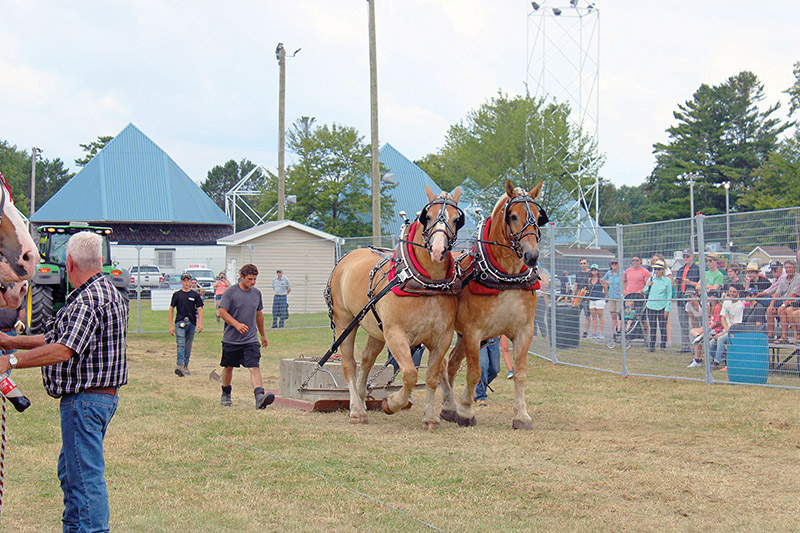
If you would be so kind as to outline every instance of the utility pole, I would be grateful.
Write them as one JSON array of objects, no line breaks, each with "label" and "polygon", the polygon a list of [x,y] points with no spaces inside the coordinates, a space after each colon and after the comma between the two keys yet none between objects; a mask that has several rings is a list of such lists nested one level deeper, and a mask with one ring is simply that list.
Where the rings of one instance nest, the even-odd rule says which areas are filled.
[{"label": "utility pole", "polygon": [[285,59],[286,57],[283,43],[278,43],[276,50],[276,55],[279,65],[279,140],[278,163],[277,211],[277,220],[284,220],[285,173],[284,153],[285,147]]},{"label": "utility pole", "polygon": [[30,214],[29,219],[34,215],[35,211],[35,185],[36,167],[37,157],[43,152],[39,147],[32,147],[31,156],[32,161],[31,168],[31,184],[30,207]]},{"label": "utility pole", "polygon": [[370,67],[370,91],[371,113],[371,145],[372,171],[372,228],[374,245],[381,246],[381,214],[380,191],[380,169],[379,152],[377,82],[377,70],[375,26],[375,15],[374,0],[367,0],[369,7],[369,45]]}]

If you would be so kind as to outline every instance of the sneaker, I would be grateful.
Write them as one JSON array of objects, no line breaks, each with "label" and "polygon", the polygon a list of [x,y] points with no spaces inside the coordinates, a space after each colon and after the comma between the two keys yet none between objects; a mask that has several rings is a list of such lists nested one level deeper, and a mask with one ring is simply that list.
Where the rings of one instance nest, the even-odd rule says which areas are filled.
[{"label": "sneaker", "polygon": [[693,339],[692,344],[695,345],[700,344],[703,340],[704,339],[704,335],[702,334],[697,336]]},{"label": "sneaker", "polygon": [[587,338],[588,334],[585,330],[582,334],[582,338]]},{"label": "sneaker", "polygon": [[696,359],[692,359],[692,361],[687,368],[696,368],[699,366],[703,366],[703,363],[702,363]]},{"label": "sneaker", "polygon": [[183,375],[185,376],[189,376],[192,374],[189,370],[187,366],[183,366],[182,369]]},{"label": "sneaker", "polygon": [[227,394],[223,392],[221,396],[221,405],[229,407],[232,406],[232,402],[231,395],[232,394],[228,393]]},{"label": "sneaker", "polygon": [[509,371],[506,379],[512,379],[514,375],[513,369],[509,370]]},{"label": "sneaker", "polygon": [[723,363],[715,361],[714,360],[711,364],[712,371],[713,370],[719,370],[723,368]]},{"label": "sneaker", "polygon": [[487,407],[488,405],[488,404],[487,400],[483,399],[477,401],[477,406],[480,407]]},{"label": "sneaker", "polygon": [[181,366],[179,365],[175,368],[174,372],[177,376],[182,377],[184,377],[184,373]]},{"label": "sneaker", "polygon": [[274,402],[275,398],[274,394],[271,392],[267,392],[265,393],[256,393],[255,398],[255,404],[257,409],[265,409],[266,407]]}]

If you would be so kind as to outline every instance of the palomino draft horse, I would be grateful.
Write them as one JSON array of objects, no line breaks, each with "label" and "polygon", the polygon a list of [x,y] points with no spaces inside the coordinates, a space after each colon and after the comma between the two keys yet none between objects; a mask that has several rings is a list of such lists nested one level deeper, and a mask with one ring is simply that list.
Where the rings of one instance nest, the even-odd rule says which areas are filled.
[{"label": "palomino draft horse", "polygon": [[19,282],[33,278],[39,258],[39,254],[36,246],[28,231],[21,215],[14,205],[5,178],[0,173],[0,281],[4,283]]},{"label": "palomino draft horse", "polygon": [[[542,181],[529,192],[514,187],[507,181],[505,191],[496,204],[490,217],[481,223],[476,244],[469,257],[463,259],[461,265],[466,274],[463,280],[464,285],[459,299],[455,325],[459,337],[449,356],[446,378],[442,382],[443,405],[441,415],[443,419],[467,426],[476,424],[473,405],[476,384],[481,378],[479,359],[480,342],[505,334],[513,343],[515,353],[514,372],[515,393],[513,429],[532,429],[531,419],[526,410],[525,389],[527,354],[534,332],[533,320],[537,301],[535,290],[539,287],[536,267],[539,255],[540,226],[548,222],[544,210],[535,201],[542,189]],[[465,356],[467,360],[467,384],[460,398],[456,400],[453,387],[456,374]]]},{"label": "palomino draft horse", "polygon": [[[354,357],[354,346],[357,328],[353,329],[341,345],[342,367],[350,392],[350,423],[367,423],[366,398],[369,373],[384,345],[388,346],[402,373],[403,387],[383,400],[382,406],[385,413],[392,414],[406,406],[413,386],[417,383],[417,371],[412,360],[410,347],[423,343],[429,350],[429,362],[426,377],[427,390],[423,421],[423,429],[435,429],[440,424],[434,406],[435,392],[439,382],[443,359],[452,339],[457,303],[457,295],[460,285],[450,250],[465,216],[457,205],[461,190],[457,188],[452,197],[444,192],[437,196],[426,186],[429,202],[422,211],[417,221],[405,227],[401,241],[393,257],[382,257],[376,249],[358,249],[347,254],[333,270],[326,293],[335,335],[338,340],[359,315],[364,316],[359,325],[370,335],[362,354],[359,370]],[[397,284],[399,279],[404,281],[374,302],[374,296],[380,294],[390,284]]]}]

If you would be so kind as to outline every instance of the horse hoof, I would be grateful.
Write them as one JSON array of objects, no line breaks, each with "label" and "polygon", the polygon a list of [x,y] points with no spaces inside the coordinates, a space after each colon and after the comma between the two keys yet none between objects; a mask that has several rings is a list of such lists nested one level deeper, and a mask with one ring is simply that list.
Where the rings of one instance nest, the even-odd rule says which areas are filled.
[{"label": "horse hoof", "polygon": [[353,424],[368,424],[368,417],[365,415],[351,415],[350,418],[350,423]]},{"label": "horse hoof", "polygon": [[512,420],[512,428],[515,430],[533,430],[533,426],[531,421],[521,420]]},{"label": "horse hoof", "polygon": [[438,421],[423,421],[422,425],[422,429],[426,431],[431,431],[435,430],[439,428],[440,424]]},{"label": "horse hoof", "polygon": [[458,418],[455,410],[442,410],[440,413],[440,418],[448,422],[455,423],[457,422]]},{"label": "horse hoof", "polygon": [[383,399],[381,405],[382,409],[385,414],[390,415],[394,414],[394,412],[389,409],[388,403],[387,399]]},{"label": "horse hoof", "polygon": [[468,418],[457,416],[457,421],[459,426],[464,427],[476,426],[476,417],[474,416],[468,419]]}]

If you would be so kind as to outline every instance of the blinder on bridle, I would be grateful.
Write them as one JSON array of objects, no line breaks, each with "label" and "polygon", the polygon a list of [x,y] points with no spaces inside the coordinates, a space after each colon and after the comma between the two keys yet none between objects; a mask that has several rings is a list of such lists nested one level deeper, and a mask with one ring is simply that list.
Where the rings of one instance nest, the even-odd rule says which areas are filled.
[{"label": "blinder on bridle", "polygon": [[[540,227],[548,223],[549,219],[545,210],[540,204],[534,201],[532,197],[526,194],[522,194],[509,199],[504,206],[504,221],[512,249],[517,253],[520,258],[522,254],[521,241],[527,236],[531,234],[536,235],[537,243],[541,238],[541,232]],[[510,207],[517,203],[523,204],[525,211],[525,222],[518,232],[511,232],[510,225]],[[535,205],[538,210],[538,216],[534,215],[531,204]],[[525,231],[529,228],[533,230]]]},{"label": "blinder on bridle", "polygon": [[[424,243],[426,248],[430,248],[430,240],[436,232],[444,232],[447,239],[446,251],[450,251],[456,240],[458,230],[465,225],[465,215],[462,209],[451,198],[436,198],[427,204],[419,214],[419,221],[423,228],[423,233]],[[448,221],[446,206],[450,205],[456,209],[458,216],[455,222],[455,230],[452,229]],[[441,205],[439,212],[433,224],[428,228],[429,219],[429,210],[436,205]],[[444,224],[445,229],[435,229],[440,223]]]}]

